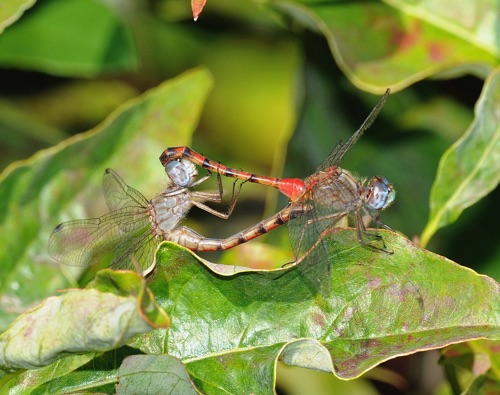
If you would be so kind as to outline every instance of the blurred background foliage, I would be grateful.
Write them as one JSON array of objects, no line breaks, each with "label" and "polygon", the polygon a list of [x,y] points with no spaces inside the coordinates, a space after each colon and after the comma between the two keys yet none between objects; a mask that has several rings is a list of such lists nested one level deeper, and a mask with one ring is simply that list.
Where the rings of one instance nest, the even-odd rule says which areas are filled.
[{"label": "blurred background foliage", "polygon": [[[458,10],[454,2],[438,1],[433,3],[390,0],[383,2],[209,0],[197,22],[193,20],[188,0],[3,0],[0,6],[0,100],[0,165],[6,175],[20,161],[73,135],[93,128],[120,104],[193,67],[203,65],[213,74],[214,85],[189,146],[229,166],[269,175],[301,178],[310,175],[340,139],[344,141],[358,128],[387,86],[394,91],[376,122],[345,159],[343,167],[367,177],[380,173],[394,183],[398,193],[396,202],[383,216],[384,222],[417,242],[429,218],[429,197],[442,154],[466,132],[474,118],[474,108],[488,76],[498,64],[500,43],[498,4],[494,1],[470,1]],[[427,248],[499,280],[499,193],[497,188],[478,203],[465,211],[454,224],[438,230]],[[436,384],[428,366],[435,367],[436,354],[421,354],[388,363],[376,379],[392,383],[376,390],[368,382],[351,383],[346,393],[432,393]],[[261,187],[246,184],[233,219],[223,225],[194,209],[189,217],[205,235],[218,237],[252,224],[284,205],[285,200]],[[256,256],[262,245],[256,243],[255,247],[236,249],[220,259],[228,262]],[[283,366],[278,383],[284,394],[298,393],[287,382],[295,377]],[[268,236],[270,243],[286,246],[286,229]],[[333,377],[324,380],[323,392],[347,385],[332,383]],[[157,158],[167,146],[158,146],[150,155]],[[145,177],[138,163],[137,176]]]}]

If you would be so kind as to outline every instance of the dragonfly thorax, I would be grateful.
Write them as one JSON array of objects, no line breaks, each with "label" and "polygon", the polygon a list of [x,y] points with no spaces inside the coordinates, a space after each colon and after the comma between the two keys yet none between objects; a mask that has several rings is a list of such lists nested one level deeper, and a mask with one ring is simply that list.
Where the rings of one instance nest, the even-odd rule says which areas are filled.
[{"label": "dragonfly thorax", "polygon": [[151,199],[149,206],[149,210],[150,218],[153,226],[153,232],[157,235],[162,235],[174,229],[193,205],[189,195],[185,193],[180,193],[184,188],[174,187],[176,188],[168,188]]},{"label": "dragonfly thorax", "polygon": [[323,206],[331,210],[339,212],[354,212],[360,209],[365,204],[362,191],[363,191],[362,184],[349,172],[339,167],[333,166],[311,177],[306,180],[309,190],[307,198],[314,201],[318,207]]}]

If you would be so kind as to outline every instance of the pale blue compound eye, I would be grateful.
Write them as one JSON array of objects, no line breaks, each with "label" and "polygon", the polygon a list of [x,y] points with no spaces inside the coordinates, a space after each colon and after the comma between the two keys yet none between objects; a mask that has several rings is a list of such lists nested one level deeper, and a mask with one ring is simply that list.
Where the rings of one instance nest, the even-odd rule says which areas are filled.
[{"label": "pale blue compound eye", "polygon": [[385,178],[380,176],[376,176],[371,179],[368,185],[367,203],[370,208],[376,210],[382,210],[390,206],[394,201],[396,192],[392,185]]},{"label": "pale blue compound eye", "polygon": [[168,176],[175,185],[182,187],[188,187],[193,184],[196,178],[197,174],[196,168],[194,164],[186,160],[182,160],[180,161],[174,161],[170,162],[165,166],[165,170]]}]

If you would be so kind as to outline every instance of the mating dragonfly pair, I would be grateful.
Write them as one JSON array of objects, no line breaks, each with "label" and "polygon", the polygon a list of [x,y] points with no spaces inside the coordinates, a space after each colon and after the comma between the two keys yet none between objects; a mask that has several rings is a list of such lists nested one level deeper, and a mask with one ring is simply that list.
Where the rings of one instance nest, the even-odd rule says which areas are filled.
[{"label": "mating dragonfly pair", "polygon": [[[49,253],[56,261],[73,266],[90,266],[100,261],[105,255],[112,254],[112,266],[121,269],[140,268],[145,276],[155,268],[155,249],[162,240],[172,241],[195,251],[217,251],[231,248],[269,232],[285,223],[289,223],[289,234],[297,265],[306,260],[313,264],[319,257],[323,262],[328,262],[324,237],[338,226],[339,221],[349,215],[354,217],[359,242],[372,248],[388,252],[382,238],[376,234],[367,232],[366,225],[369,220],[388,228],[380,222],[379,211],[388,207],[395,199],[395,189],[384,177],[375,176],[367,183],[363,180],[359,180],[339,166],[344,156],[376,118],[389,94],[388,90],[355,134],[345,143],[340,142],[312,175],[303,180],[296,178],[272,178],[230,168],[211,160],[187,147],[167,148],[159,158],[172,184],[148,201],[140,192],[130,187],[111,169],[106,169],[103,185],[106,201],[111,212],[99,218],[65,222],[55,228],[49,240]],[[234,184],[228,212],[222,213],[206,205],[205,202],[221,203],[223,194],[221,175],[276,188],[289,198],[289,204],[276,214],[240,232],[225,239],[206,238],[188,227],[178,226],[191,208],[195,206],[226,220],[234,209],[241,187],[237,191]],[[218,192],[202,192],[193,189],[209,178],[213,172],[217,174]],[[196,165],[208,170],[208,174],[197,180]],[[377,239],[381,247],[371,243],[371,239]]]}]

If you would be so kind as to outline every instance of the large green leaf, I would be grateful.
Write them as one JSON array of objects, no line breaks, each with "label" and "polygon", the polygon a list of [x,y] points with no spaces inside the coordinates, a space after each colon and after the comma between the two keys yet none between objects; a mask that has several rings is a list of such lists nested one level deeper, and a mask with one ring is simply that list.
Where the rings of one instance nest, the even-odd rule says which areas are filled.
[{"label": "large green leaf", "polygon": [[32,69],[58,75],[75,76],[93,76],[100,73],[129,70],[137,65],[135,47],[129,29],[115,11],[99,1],[93,0],[44,0],[22,19],[4,32],[0,37],[0,64],[4,66]]},{"label": "large green leaf", "polygon": [[62,355],[92,351],[105,351],[116,348],[127,341],[136,334],[146,332],[153,328],[168,327],[169,321],[168,316],[156,303],[150,291],[146,289],[144,280],[136,272],[112,271],[108,269],[98,273],[92,288],[83,290],[75,289],[67,291],[60,296],[47,298],[43,303],[18,317],[0,337],[0,366],[8,368],[18,368],[33,369],[50,364]]},{"label": "large green leaf", "polygon": [[96,129],[67,140],[52,149],[42,151],[30,159],[16,163],[4,171],[0,178],[0,232],[2,236],[2,244],[0,248],[0,328],[4,328],[17,315],[43,298],[54,293],[54,289],[67,287],[68,283],[61,270],[47,254],[47,241],[52,230],[58,223],[65,220],[99,216],[107,212],[100,185],[105,168],[110,167],[116,169],[129,183],[149,197],[158,191],[166,177],[158,159],[161,152],[168,146],[187,144],[196,125],[206,96],[212,81],[205,70],[194,70],[167,82],[122,106],[113,113]]},{"label": "large green leaf", "polygon": [[172,317],[171,327],[166,331],[151,332],[136,339],[133,344],[145,352],[153,354],[167,353],[183,361],[196,385],[203,393],[273,393],[275,364],[278,357],[285,363],[332,372],[343,379],[356,377],[383,361],[401,355],[482,337],[500,339],[500,287],[495,281],[414,245],[404,238],[384,231],[384,238],[394,254],[377,253],[358,244],[354,230],[343,230],[331,235],[326,240],[330,252],[331,272],[329,293],[325,298],[309,286],[299,268],[264,272],[249,272],[227,277],[215,274],[208,266],[201,265],[192,253],[165,243],[158,253],[159,266],[149,285],[159,302]]},{"label": "large green leaf", "polygon": [[435,18],[436,14],[422,6],[415,5],[411,12],[398,1],[386,1],[391,4],[395,4],[399,10],[381,2],[320,2],[308,0],[298,1],[269,1],[268,2],[296,20],[322,33],[327,39],[336,62],[346,75],[356,86],[374,93],[383,93],[387,87],[398,90],[433,75],[451,70],[455,73],[471,72],[483,76],[497,63],[500,52],[497,38],[497,24],[493,21],[498,20],[497,5],[490,1],[477,1],[469,7],[483,10],[472,24],[485,29],[466,35],[460,33],[471,28],[466,20],[455,20],[455,28],[451,29],[448,20],[455,19],[455,6],[442,2],[437,2],[441,7],[440,19]]},{"label": "large green leaf", "polygon": [[438,171],[431,193],[430,204],[431,211],[429,221],[421,236],[421,242],[424,247],[438,229],[455,221],[464,209],[472,205],[496,188],[500,181],[500,69],[496,69],[486,81],[480,98],[476,104],[475,113],[475,118],[468,131],[452,146],[446,152],[441,159]]}]

